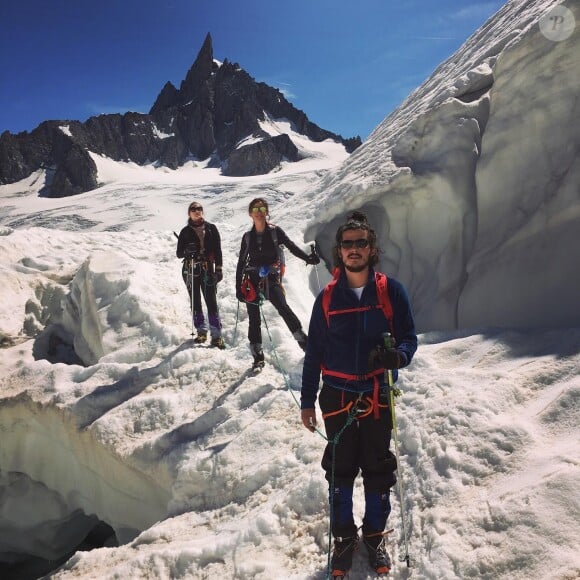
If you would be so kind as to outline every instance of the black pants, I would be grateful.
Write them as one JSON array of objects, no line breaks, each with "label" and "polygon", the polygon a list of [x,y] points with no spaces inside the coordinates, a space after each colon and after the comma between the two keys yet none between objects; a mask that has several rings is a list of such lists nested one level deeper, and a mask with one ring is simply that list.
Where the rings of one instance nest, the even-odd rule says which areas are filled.
[{"label": "black pants", "polygon": [[205,264],[199,263],[194,263],[193,272],[191,270],[191,264],[188,260],[184,260],[182,270],[182,276],[187,288],[191,305],[192,291],[193,293],[193,320],[195,328],[199,332],[207,332],[207,326],[203,312],[201,299],[202,295],[206,304],[210,331],[212,337],[217,337],[221,336],[221,324],[217,302],[217,285],[212,263]]},{"label": "black pants", "polygon": [[[363,533],[383,532],[390,510],[389,491],[396,482],[396,458],[389,449],[392,429],[392,420],[388,392],[381,392],[379,398],[379,418],[377,419],[372,411],[362,418],[353,420],[345,429],[349,416],[348,412],[342,412],[324,418],[326,433],[329,441],[324,452],[322,463],[329,484],[334,483],[333,488],[329,489],[334,515],[332,528],[335,536],[349,536],[356,532],[352,511],[352,496],[355,479],[360,472],[362,476],[365,494],[365,512],[363,520]],[[325,384],[321,390],[319,400],[321,410],[324,415],[338,411],[359,398],[358,394],[333,388]],[[366,400],[361,406],[367,408],[370,403]],[[371,401],[373,393],[365,393]],[[334,479],[331,478],[334,463]],[[333,441],[339,432],[338,441]]]},{"label": "black pants", "polygon": [[[276,276],[270,275],[267,280],[267,287],[265,288],[264,297],[270,301],[284,320],[290,331],[293,333],[300,329],[302,325],[300,321],[287,303],[284,290]],[[250,303],[246,303],[249,321],[248,334],[248,339],[251,344],[262,343],[261,325],[260,308],[258,304]]]}]

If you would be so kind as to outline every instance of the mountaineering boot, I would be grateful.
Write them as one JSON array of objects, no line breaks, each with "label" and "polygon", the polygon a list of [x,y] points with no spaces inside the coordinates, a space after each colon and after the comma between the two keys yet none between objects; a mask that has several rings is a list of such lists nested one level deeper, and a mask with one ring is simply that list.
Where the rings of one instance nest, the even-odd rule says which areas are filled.
[{"label": "mountaineering boot", "polygon": [[264,367],[265,365],[265,361],[259,356],[258,356],[254,358],[254,361],[252,365],[252,371],[256,372],[260,372]]},{"label": "mountaineering boot", "polygon": [[252,370],[257,372],[261,371],[264,367],[265,363],[264,359],[264,355],[261,343],[251,343],[250,346],[250,351],[254,358],[254,361],[252,366]]},{"label": "mountaineering boot", "polygon": [[368,553],[369,563],[372,569],[379,575],[387,575],[392,566],[390,557],[387,551],[386,546],[385,537],[381,532],[369,535],[363,535],[363,540]]},{"label": "mountaineering boot", "polygon": [[225,343],[223,338],[221,337],[213,337],[210,344],[213,348],[214,347],[221,349],[225,349]]},{"label": "mountaineering boot", "polygon": [[334,541],[334,545],[331,562],[331,574],[333,578],[341,578],[345,576],[352,566],[353,555],[358,546],[358,533],[350,537],[335,537]]},{"label": "mountaineering boot", "polygon": [[198,331],[197,336],[192,341],[196,344],[202,344],[206,342],[207,338],[207,332],[203,331]]},{"label": "mountaineering boot", "polygon": [[301,349],[304,351],[306,350],[307,342],[308,337],[307,336],[303,331],[302,329],[299,329],[293,333],[293,336],[297,341]]}]

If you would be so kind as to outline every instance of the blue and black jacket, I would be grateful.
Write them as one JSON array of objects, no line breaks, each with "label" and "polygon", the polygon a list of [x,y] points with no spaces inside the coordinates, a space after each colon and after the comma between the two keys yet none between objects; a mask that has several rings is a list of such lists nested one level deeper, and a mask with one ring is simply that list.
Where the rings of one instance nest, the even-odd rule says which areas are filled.
[{"label": "blue and black jacket", "polygon": [[[407,366],[411,361],[417,348],[417,337],[410,302],[406,291],[402,284],[393,278],[388,278],[388,293],[393,312],[392,327],[380,307],[361,311],[350,312],[331,316],[328,324],[323,310],[322,301],[323,291],[319,294],[314,304],[308,334],[308,340],[303,369],[301,397],[301,409],[314,408],[319,386],[320,375],[322,367],[333,371],[361,377],[369,372],[367,367],[370,351],[375,347],[383,344],[383,333],[392,331],[396,342],[396,348],[401,355],[401,367]],[[374,271],[371,267],[367,284],[363,290],[360,301],[354,291],[349,288],[344,270],[342,270],[332,294],[330,304],[330,310],[354,309],[367,306],[377,306],[378,302]],[[338,378],[325,375],[324,382],[332,387],[357,392],[373,391],[374,383],[370,378],[359,380]],[[397,380],[397,369],[393,373],[393,379]],[[385,380],[380,376],[381,385]]]}]

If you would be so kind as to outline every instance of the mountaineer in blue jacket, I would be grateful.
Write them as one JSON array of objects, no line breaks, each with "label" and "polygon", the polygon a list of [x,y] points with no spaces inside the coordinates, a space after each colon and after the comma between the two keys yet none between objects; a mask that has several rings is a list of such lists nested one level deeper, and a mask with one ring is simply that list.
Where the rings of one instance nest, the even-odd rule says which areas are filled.
[{"label": "mountaineer in blue jacket", "polygon": [[[331,565],[333,576],[345,574],[352,566],[352,557],[358,541],[358,530],[353,517],[353,489],[356,476],[362,472],[365,495],[365,512],[362,525],[363,540],[368,552],[370,565],[378,573],[387,573],[391,566],[383,535],[390,510],[389,490],[396,482],[396,459],[389,449],[393,419],[389,407],[389,392],[384,380],[387,368],[397,379],[397,370],[410,364],[417,347],[417,337],[410,302],[402,284],[372,269],[378,262],[377,238],[365,215],[354,211],[337,231],[334,250],[335,278],[315,300],[311,317],[302,378],[301,401],[301,418],[305,427],[314,432],[317,423],[315,409],[321,372],[323,381],[319,401],[329,442],[323,455],[322,466],[330,485],[334,460],[334,488],[329,490],[329,500],[332,504],[334,547]],[[394,338],[394,345],[386,349],[384,336],[388,333]],[[355,419],[344,429],[350,414]],[[340,436],[335,446],[332,442],[338,432]]]}]

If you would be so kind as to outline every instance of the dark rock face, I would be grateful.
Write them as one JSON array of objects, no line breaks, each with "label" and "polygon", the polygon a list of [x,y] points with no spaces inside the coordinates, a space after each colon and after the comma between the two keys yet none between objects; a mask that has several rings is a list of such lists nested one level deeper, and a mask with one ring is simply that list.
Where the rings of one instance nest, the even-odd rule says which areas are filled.
[{"label": "dark rock face", "polygon": [[31,171],[21,151],[17,137],[6,131],[0,137],[0,183],[9,183],[23,179],[29,175]]},{"label": "dark rock face", "polygon": [[[298,150],[287,134],[272,137],[261,128],[260,123],[270,119],[283,119],[291,123],[294,130],[316,141],[330,139],[343,144],[349,153],[362,143],[359,137],[347,139],[322,129],[308,120],[307,116],[288,102],[279,91],[263,83],[258,83],[236,64],[225,61],[221,66],[214,60],[211,37],[209,33],[195,61],[178,89],[170,81],[165,84],[148,114],[132,113],[94,116],[83,123],[76,121],[46,121],[30,133],[25,132],[15,135],[5,131],[0,137],[0,184],[11,183],[24,178],[40,168],[51,169],[54,174],[42,194],[57,197],[77,194],[97,187],[97,168],[88,151],[120,161],[132,161],[139,164],[155,162],[176,169],[192,156],[199,159],[212,158],[213,162],[220,164],[225,175],[238,176],[265,174],[279,166],[281,161],[298,161],[300,157]],[[247,138],[252,138],[253,144],[239,146]]]},{"label": "dark rock face", "polygon": [[222,166],[222,174],[230,176],[244,176],[264,174],[279,166],[282,161],[297,161],[301,159],[298,150],[287,134],[283,134],[274,137],[265,139],[260,141],[240,148],[232,152]]},{"label": "dark rock face", "polygon": [[80,193],[94,189],[98,186],[97,179],[97,168],[95,163],[86,150],[74,142],[70,147],[58,165],[51,184],[48,196],[53,197],[63,197]]}]

